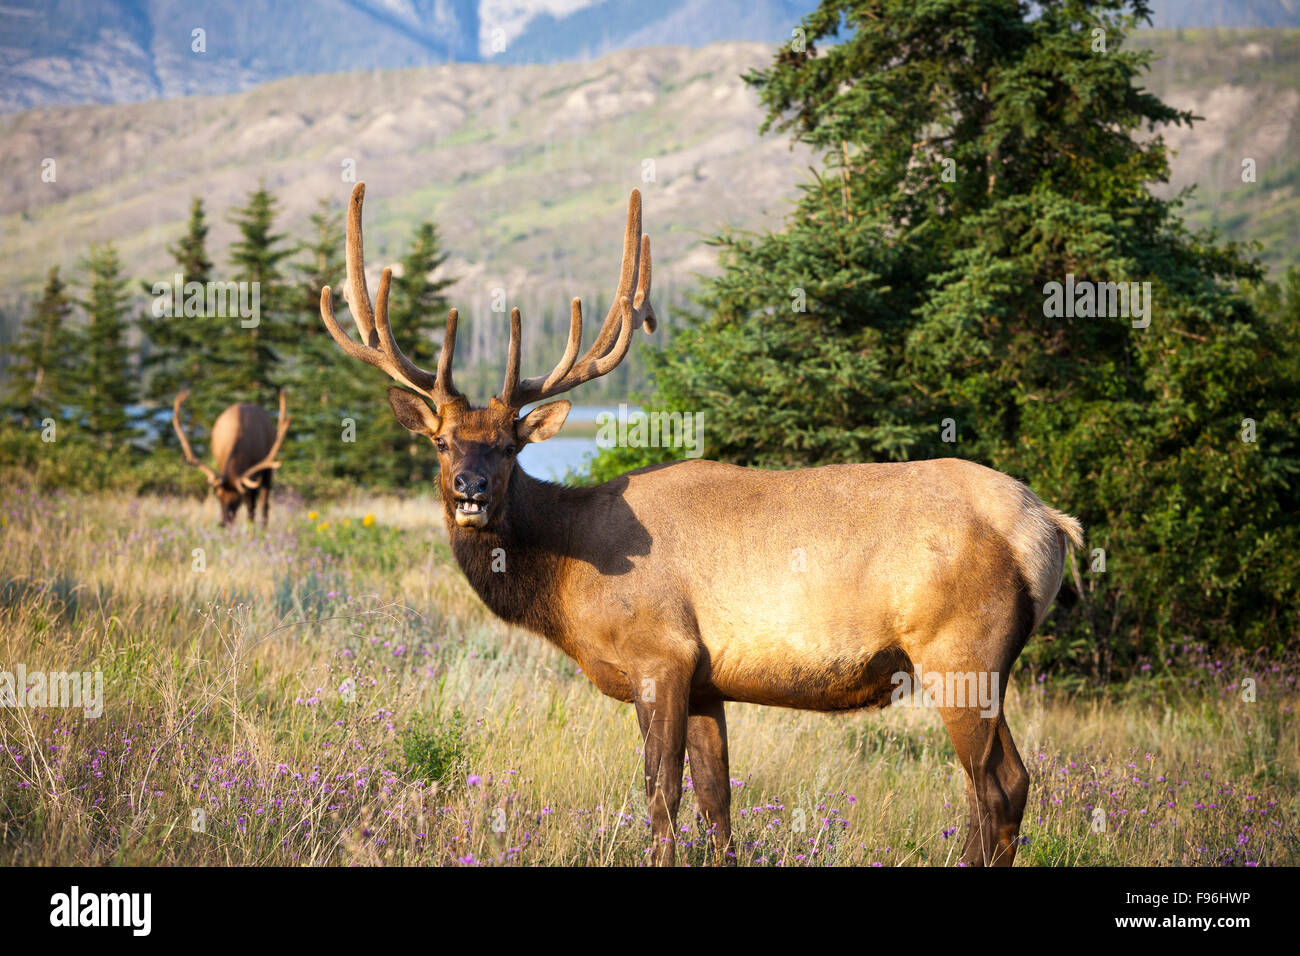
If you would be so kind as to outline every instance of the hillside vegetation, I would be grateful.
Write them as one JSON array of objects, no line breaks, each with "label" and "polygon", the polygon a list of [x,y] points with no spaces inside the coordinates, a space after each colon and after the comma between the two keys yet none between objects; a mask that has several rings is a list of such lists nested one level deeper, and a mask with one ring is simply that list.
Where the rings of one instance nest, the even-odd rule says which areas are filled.
[{"label": "hillside vegetation", "polygon": [[[648,229],[655,239],[656,289],[665,300],[715,265],[713,251],[702,240],[724,224],[753,229],[778,226],[811,158],[779,136],[758,137],[761,108],[739,74],[768,63],[772,48],[755,44],[721,44],[699,49],[651,48],[620,52],[592,62],[512,67],[473,64],[285,79],[233,96],[29,111],[0,119],[0,163],[16,173],[0,182],[0,303],[34,292],[51,264],[61,264],[70,278],[89,241],[115,239],[131,273],[151,280],[169,271],[166,246],[181,234],[192,195],[201,195],[215,216],[211,243],[220,269],[235,228],[222,218],[261,178],[284,199],[283,229],[301,237],[318,199],[328,195],[341,205],[350,187],[342,178],[344,160],[354,160],[356,178],[368,181],[368,263],[375,272],[391,262],[414,223],[430,216],[442,225],[452,257],[447,268],[460,279],[450,298],[472,316],[485,309],[493,287],[560,306],[573,294],[589,297],[612,286],[624,199],[634,184],[645,192]],[[1186,213],[1195,225],[1217,225],[1229,238],[1261,240],[1263,259],[1275,270],[1295,261],[1300,235],[1300,90],[1300,31],[1144,31],[1136,38],[1160,51],[1149,86],[1171,105],[1205,117],[1196,127],[1165,132],[1175,150],[1171,189],[1199,185]],[[1241,183],[1241,160],[1256,159],[1258,183]],[[42,182],[41,162],[56,160],[57,182]]]},{"label": "hillside vegetation", "polygon": [[[261,178],[284,202],[280,229],[301,236],[321,196],[343,203],[352,185],[343,179],[344,161],[354,163],[356,179],[367,182],[367,264],[376,272],[391,261],[417,221],[431,216],[439,223],[452,257],[446,268],[461,279],[451,298],[466,313],[485,308],[492,288],[504,287],[511,301],[545,292],[567,312],[567,297],[611,291],[616,278],[626,196],[633,185],[646,193],[647,227],[654,238],[657,298],[671,299],[670,290],[713,261],[700,239],[725,223],[776,224],[806,157],[792,153],[780,138],[758,139],[756,101],[739,76],[771,55],[763,45],[723,45],[705,49],[649,48],[578,65],[509,67],[469,65],[283,80],[237,96],[35,111],[0,120],[0,161],[34,172],[0,183],[0,225],[5,235],[0,280],[5,295],[30,288],[51,264],[74,265],[90,240],[113,239],[132,272],[146,278],[170,273],[165,247],[181,233],[191,196],[201,195],[214,220],[209,244],[220,270],[235,229],[223,218]],[[39,176],[43,156],[56,158],[57,183],[44,183]]]}]

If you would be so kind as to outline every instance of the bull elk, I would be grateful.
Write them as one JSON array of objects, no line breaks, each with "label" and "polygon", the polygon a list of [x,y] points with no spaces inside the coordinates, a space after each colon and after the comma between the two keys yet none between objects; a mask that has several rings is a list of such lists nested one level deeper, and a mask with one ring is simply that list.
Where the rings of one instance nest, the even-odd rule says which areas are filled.
[{"label": "bull elk", "polygon": [[328,332],[345,353],[384,371],[404,388],[389,387],[388,399],[401,426],[430,438],[438,452],[443,515],[455,558],[473,588],[496,616],[545,637],[575,661],[603,694],[634,705],[644,743],[646,790],[657,863],[672,864],[685,752],[689,751],[695,791],[720,860],[735,859],[731,847],[729,763],[724,704],[739,702],[832,712],[887,705],[910,674],[977,675],[996,692],[991,708],[958,692],[934,699],[966,775],[970,821],[961,859],[969,864],[1012,864],[1030,780],[1001,710],[1008,675],[1026,640],[1044,619],[1061,583],[1067,550],[1083,545],[1080,522],[1046,505],[1018,480],[971,462],[953,459],[768,471],[694,459],[644,468],[595,487],[565,487],[532,478],[517,465],[519,447],[555,436],[571,408],[562,400],[520,410],[610,372],[624,359],[637,328],[652,331],[650,239],[641,235],[641,196],[630,194],[617,295],[594,342],[581,356],[582,304],[574,298],[566,350],[548,375],[520,380],[520,316],[512,309],[506,370],[501,393],[475,409],[452,383],[458,312],[450,311],[436,374],[415,365],[396,344],[387,316],[391,271],[383,270],[372,306],[364,272],[362,226],[363,183],[355,186],[348,207],[346,253],[348,300],[361,341],[353,340],[335,320],[329,286],[321,291],[321,315]]},{"label": "bull elk", "polygon": [[216,466],[215,470],[195,457],[180,421],[180,409],[189,392],[181,391],[174,401],[172,423],[181,444],[185,461],[203,472],[220,501],[222,526],[233,524],[241,502],[247,503],[249,523],[254,521],[257,500],[260,494],[263,527],[267,524],[273,471],[283,465],[277,458],[292,419],[286,415],[286,392],[281,388],[279,395],[278,427],[273,425],[267,412],[258,405],[243,403],[231,405],[218,416],[211,429],[211,450]]}]

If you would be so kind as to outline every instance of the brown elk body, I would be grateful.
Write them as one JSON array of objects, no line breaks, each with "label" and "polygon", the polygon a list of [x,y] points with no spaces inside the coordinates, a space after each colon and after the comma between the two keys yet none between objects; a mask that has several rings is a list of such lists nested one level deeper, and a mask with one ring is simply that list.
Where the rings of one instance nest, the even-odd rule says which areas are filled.
[{"label": "brown elk body", "polygon": [[266,411],[257,405],[245,403],[231,405],[219,415],[212,426],[210,441],[215,470],[195,458],[180,422],[180,407],[189,392],[181,392],[174,402],[172,423],[181,443],[183,455],[187,462],[203,471],[221,506],[222,525],[232,524],[242,502],[247,506],[249,522],[254,521],[257,503],[260,497],[263,526],[268,522],[269,499],[274,471],[283,464],[277,458],[291,420],[286,414],[286,398],[283,389],[280,393],[279,426],[275,425]]},{"label": "brown elk body", "polygon": [[[700,460],[647,467],[598,486],[568,488],[537,480],[516,466],[517,448],[555,435],[568,412],[568,402],[545,403],[519,418],[519,409],[609,371],[623,359],[635,327],[651,330],[649,241],[640,234],[640,195],[631,196],[619,292],[594,345],[580,358],[581,310],[575,299],[569,346],[551,375],[519,382],[520,316],[514,311],[505,386],[486,408],[472,408],[451,382],[457,315],[452,311],[436,376],[413,365],[395,344],[387,320],[387,269],[372,312],[361,259],[361,184],[353,192],[348,221],[349,301],[362,339],[359,346],[335,322],[329,288],[322,292],[322,317],[339,346],[425,396],[391,387],[389,399],[402,426],[429,437],[438,449],[444,516],[457,562],[484,603],[501,618],[544,636],[574,660],[602,693],[634,705],[645,744],[645,777],[657,863],[672,863],[685,753],[689,751],[695,792],[721,860],[731,855],[730,782],[724,703],[741,702],[830,712],[887,705],[898,696],[901,677],[941,674],[936,704],[967,776],[970,822],[962,859],[970,864],[1011,864],[1030,782],[1002,712],[1007,677],[1026,640],[1044,619],[1061,582],[1067,550],[1083,543],[1079,522],[1045,505],[1022,483],[983,466],[955,459],[765,471]],[[970,676],[992,691],[992,700],[978,699]]]}]

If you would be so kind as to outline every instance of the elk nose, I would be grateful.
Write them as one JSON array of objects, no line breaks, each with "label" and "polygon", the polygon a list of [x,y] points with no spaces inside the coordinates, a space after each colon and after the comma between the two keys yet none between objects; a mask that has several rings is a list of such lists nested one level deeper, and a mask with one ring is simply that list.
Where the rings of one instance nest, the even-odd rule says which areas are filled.
[{"label": "elk nose", "polygon": [[456,493],[469,498],[486,497],[488,488],[488,479],[484,476],[465,473],[460,473],[454,477],[453,485]]}]

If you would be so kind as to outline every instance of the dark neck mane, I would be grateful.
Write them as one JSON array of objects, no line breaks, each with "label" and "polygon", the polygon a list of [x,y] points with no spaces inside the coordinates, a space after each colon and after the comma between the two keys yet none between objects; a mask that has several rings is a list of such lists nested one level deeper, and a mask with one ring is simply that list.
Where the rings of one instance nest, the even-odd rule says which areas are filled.
[{"label": "dark neck mane", "polygon": [[568,563],[573,529],[572,497],[583,492],[533,478],[516,466],[509,482],[504,511],[490,527],[480,530],[457,527],[452,504],[445,504],[445,515],[452,551],[462,571],[485,604],[503,620],[522,626],[561,644],[566,625],[558,590]]}]

